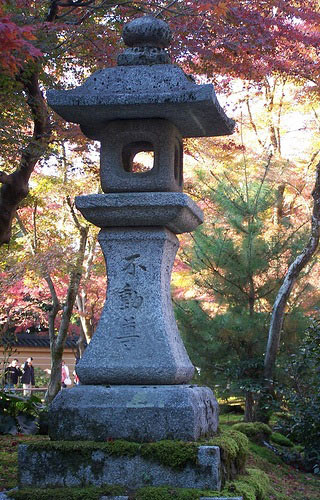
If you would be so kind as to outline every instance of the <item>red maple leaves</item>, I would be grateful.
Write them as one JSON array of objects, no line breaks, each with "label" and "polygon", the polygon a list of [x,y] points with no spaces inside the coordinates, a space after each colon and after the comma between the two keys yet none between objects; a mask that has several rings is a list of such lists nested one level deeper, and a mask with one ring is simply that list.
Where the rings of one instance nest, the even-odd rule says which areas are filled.
[{"label": "red maple leaves", "polygon": [[34,26],[25,25],[23,26],[19,26],[9,18],[11,17],[5,14],[0,4],[0,45],[1,49],[0,54],[0,68],[14,74],[23,64],[28,59],[38,57],[42,55],[41,51],[33,45],[32,41],[36,39],[34,32]]}]

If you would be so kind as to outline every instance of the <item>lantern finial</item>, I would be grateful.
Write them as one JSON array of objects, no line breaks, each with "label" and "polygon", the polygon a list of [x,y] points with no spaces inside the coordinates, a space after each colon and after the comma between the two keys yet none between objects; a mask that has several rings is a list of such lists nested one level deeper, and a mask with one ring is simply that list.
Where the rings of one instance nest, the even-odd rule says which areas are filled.
[{"label": "lantern finial", "polygon": [[118,56],[118,65],[121,66],[131,65],[170,64],[170,57],[165,49],[170,46],[172,35],[170,28],[164,21],[157,19],[151,15],[147,15],[140,18],[136,18],[125,25],[123,31],[123,38],[124,42],[128,48],[123,53]]}]

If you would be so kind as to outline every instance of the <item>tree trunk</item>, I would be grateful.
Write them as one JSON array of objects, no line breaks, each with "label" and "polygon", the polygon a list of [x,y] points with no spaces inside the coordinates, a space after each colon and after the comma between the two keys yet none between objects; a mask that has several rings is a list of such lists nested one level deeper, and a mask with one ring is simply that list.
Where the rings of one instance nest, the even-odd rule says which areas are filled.
[{"label": "tree trunk", "polygon": [[80,322],[80,332],[78,344],[78,348],[80,357],[83,355],[85,348],[85,344],[89,344],[92,338],[93,334],[93,323],[92,318],[88,315],[87,304],[87,291],[86,291],[92,270],[95,253],[97,242],[97,235],[94,235],[92,240],[89,246],[89,252],[87,260],[84,266],[84,270],[83,283],[82,290],[77,293],[76,300],[76,305],[79,312]]},{"label": "tree trunk", "polygon": [[27,102],[31,111],[34,125],[32,138],[22,154],[19,167],[10,175],[0,171],[0,182],[2,185],[0,189],[0,246],[5,243],[9,243],[12,229],[12,223],[19,204],[29,193],[28,183],[33,170],[36,164],[43,155],[47,148],[51,137],[51,129],[48,110],[44,98],[40,89],[37,70],[30,74],[30,68],[28,73],[21,73],[20,80],[23,85],[23,89],[27,97]]},{"label": "tree trunk", "polygon": [[61,347],[57,349],[53,348],[51,350],[51,373],[47,391],[45,397],[45,401],[48,403],[52,401],[61,388],[61,370],[63,351]]},{"label": "tree trunk", "polygon": [[[50,403],[61,389],[61,365],[64,348],[67,337],[70,320],[72,312],[78,291],[82,274],[82,270],[88,233],[88,228],[81,226],[73,210],[70,206],[72,215],[80,233],[80,244],[75,265],[70,275],[68,290],[64,306],[59,330],[56,335],[54,325],[54,321],[59,309],[53,309],[49,316],[49,329],[51,353],[51,373],[50,382],[45,397],[46,404]],[[48,283],[52,296],[53,304],[57,303],[57,297],[51,278]]]},{"label": "tree trunk", "polygon": [[82,358],[83,355],[86,347],[86,341],[85,334],[83,330],[81,323],[80,325],[80,331],[79,338],[77,342],[77,346],[78,354],[79,358]]},{"label": "tree trunk", "polygon": [[245,405],[245,411],[244,418],[245,422],[253,422],[254,420],[254,396],[252,392],[246,392]]},{"label": "tree trunk", "polygon": [[309,240],[305,248],[296,258],[289,268],[277,295],[273,308],[270,326],[264,366],[264,378],[268,387],[272,387],[272,381],[276,359],[280,341],[281,331],[283,323],[285,308],[292,289],[301,271],[308,263],[318,248],[320,233],[320,161],[316,168],[316,179],[314,188],[312,194],[314,200],[311,227],[311,232]]},{"label": "tree trunk", "polygon": [[80,336],[84,337],[83,338],[83,345],[85,342],[89,344],[93,335],[93,327],[92,322],[90,317],[88,317],[88,313],[86,309],[87,294],[83,290],[77,294],[76,301],[76,305],[80,315],[81,332]]}]

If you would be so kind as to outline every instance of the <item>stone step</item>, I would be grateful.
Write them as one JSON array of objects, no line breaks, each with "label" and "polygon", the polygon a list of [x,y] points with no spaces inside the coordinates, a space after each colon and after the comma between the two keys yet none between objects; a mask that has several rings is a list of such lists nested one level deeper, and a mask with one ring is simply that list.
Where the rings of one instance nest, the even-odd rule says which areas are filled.
[{"label": "stone step", "polygon": [[[114,485],[124,486],[133,490],[147,486],[170,486],[180,488],[190,488],[219,491],[221,487],[221,474],[220,449],[216,446],[198,446],[197,463],[187,462],[183,469],[176,469],[139,455],[131,456],[120,456],[110,455],[106,449],[100,448],[94,444],[86,443],[82,453],[72,447],[68,449],[60,447],[60,443],[47,442],[42,444],[20,444],[18,450],[19,472],[19,488],[76,487]],[[24,466],[27,462],[29,467]]]}]

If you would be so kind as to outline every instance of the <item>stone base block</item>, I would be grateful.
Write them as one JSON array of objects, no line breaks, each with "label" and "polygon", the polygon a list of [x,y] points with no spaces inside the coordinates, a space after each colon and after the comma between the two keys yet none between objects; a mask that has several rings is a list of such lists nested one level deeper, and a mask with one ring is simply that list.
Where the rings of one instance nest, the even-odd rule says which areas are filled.
[{"label": "stone base block", "polygon": [[19,487],[45,488],[50,487],[76,487],[114,485],[119,485],[134,489],[146,486],[162,486],[169,485],[173,487],[220,490],[221,486],[220,463],[220,449],[216,446],[199,446],[197,463],[189,463],[182,469],[177,470],[140,456],[112,456],[104,449],[91,443],[83,443],[83,450],[75,449],[67,446],[63,449],[60,442],[55,449],[55,443],[20,445],[18,454],[19,466]]},{"label": "stone base block", "polygon": [[60,391],[51,405],[49,412],[49,436],[54,440],[81,440],[104,441],[110,439],[122,439],[139,442],[147,442],[168,439],[195,441],[201,437],[210,436],[216,433],[218,422],[218,404],[210,388],[188,385],[154,386],[80,386]]}]

